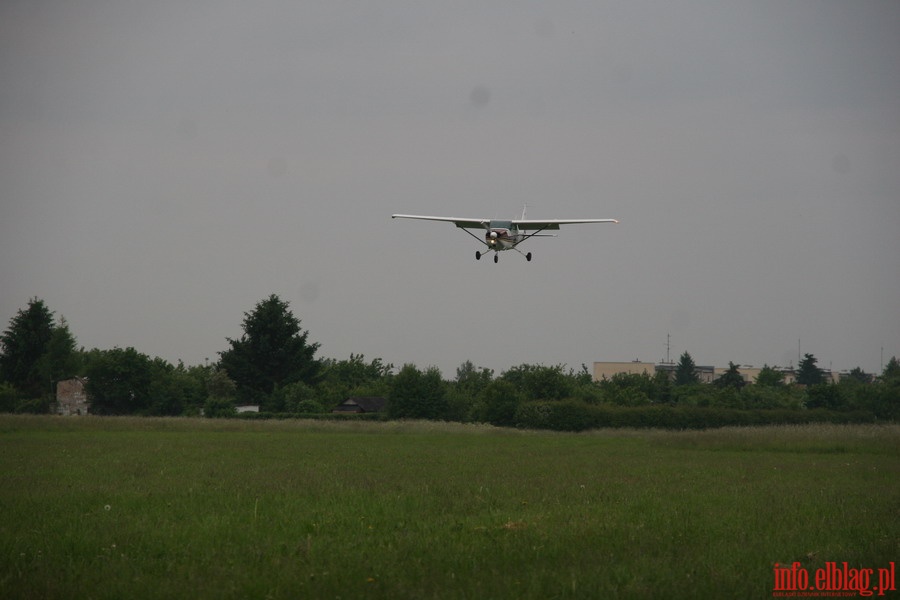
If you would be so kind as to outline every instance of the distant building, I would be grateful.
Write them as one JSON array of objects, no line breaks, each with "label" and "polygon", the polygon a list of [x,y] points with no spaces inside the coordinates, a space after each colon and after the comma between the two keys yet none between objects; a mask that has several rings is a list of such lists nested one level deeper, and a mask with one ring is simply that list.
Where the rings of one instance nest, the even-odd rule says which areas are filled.
[{"label": "distant building", "polygon": [[784,376],[783,383],[788,384],[794,384],[796,380],[796,371],[792,368],[785,368],[773,367],[777,370],[781,372]]},{"label": "distant building", "polygon": [[[762,368],[755,367],[748,365],[738,367],[738,371],[741,375],[747,384],[755,384]],[[791,368],[784,368],[776,366],[770,368],[782,374],[782,382],[787,385],[795,383],[796,372]],[[714,379],[719,379],[729,368],[720,368],[715,368]],[[831,381],[830,377],[830,373],[825,373],[826,380]]]},{"label": "distant building", "polygon": [[[751,384],[756,382],[756,379],[761,371],[761,368],[757,368],[750,366],[738,366],[738,372],[742,377],[745,384]],[[728,372],[729,368],[724,368],[716,367],[714,371],[714,380],[719,378],[727,372]]]},{"label": "distant building", "polygon": [[381,412],[386,407],[386,399],[382,397],[353,397],[346,400],[332,410],[332,413],[374,413]]},{"label": "distant building", "polygon": [[656,369],[654,363],[643,362],[635,360],[630,362],[593,362],[593,381],[600,381],[604,379],[611,379],[614,375],[621,374],[644,374],[653,375]]},{"label": "distant building", "polygon": [[56,413],[65,416],[74,416],[87,415],[89,411],[89,403],[85,388],[86,379],[76,377],[69,379],[57,382],[56,393]]},{"label": "distant building", "polygon": [[[659,372],[666,373],[670,379],[674,379],[677,364],[668,362],[656,364],[636,360],[631,362],[593,362],[593,381],[600,381],[611,378],[617,374],[640,374],[645,373],[651,376]],[[695,366],[701,383],[711,383],[723,375],[729,369],[710,366]],[[738,370],[746,383],[755,383],[761,369],[750,366],[739,366]],[[789,368],[771,367],[784,375],[783,382],[791,385],[795,380],[795,371]],[[834,382],[837,378],[829,371],[823,369],[826,381]]]},{"label": "distant building", "polygon": [[236,413],[259,413],[259,405],[241,405],[235,407]]},{"label": "distant building", "polygon": [[[695,365],[695,371],[698,377],[700,383],[711,383],[715,377],[715,367],[711,366],[707,366]],[[678,364],[674,363],[663,363],[656,365],[656,371],[666,373],[670,380],[674,381]]]}]

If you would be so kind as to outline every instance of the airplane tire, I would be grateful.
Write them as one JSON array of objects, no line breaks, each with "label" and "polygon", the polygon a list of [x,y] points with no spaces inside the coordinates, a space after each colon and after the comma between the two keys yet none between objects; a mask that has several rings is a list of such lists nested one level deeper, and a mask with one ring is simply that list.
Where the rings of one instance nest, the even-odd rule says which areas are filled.
[{"label": "airplane tire", "polygon": [[529,263],[532,259],[532,255],[530,252],[525,255],[526,259]]},{"label": "airplane tire", "polygon": [[499,257],[497,254],[495,254],[493,259],[495,263],[498,263]]},{"label": "airplane tire", "polygon": [[480,260],[481,256],[482,256],[480,251],[476,251],[475,255],[476,259],[476,260]]}]

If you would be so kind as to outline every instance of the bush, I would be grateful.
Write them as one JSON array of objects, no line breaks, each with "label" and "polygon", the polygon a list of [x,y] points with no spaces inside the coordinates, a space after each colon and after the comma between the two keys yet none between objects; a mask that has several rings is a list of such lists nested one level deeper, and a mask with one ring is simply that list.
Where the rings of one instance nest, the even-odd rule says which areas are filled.
[{"label": "bush", "polygon": [[16,404],[15,411],[16,413],[25,414],[48,414],[50,410],[51,401],[48,396],[43,398],[37,398],[21,400]]},{"label": "bush", "polygon": [[297,402],[295,412],[300,413],[324,413],[324,408],[320,403],[313,399],[309,398]]},{"label": "bush", "polygon": [[386,419],[382,413],[332,413],[328,412],[312,413],[261,412],[245,412],[235,414],[234,418],[245,420],[288,420],[297,419],[321,421],[377,421]]},{"label": "bush", "polygon": [[535,429],[547,429],[559,431],[582,431],[600,426],[598,417],[602,409],[597,406],[574,400],[564,400],[566,401],[534,402],[523,403],[516,411],[513,419],[516,426]]},{"label": "bush", "polygon": [[204,415],[209,418],[221,418],[232,417],[237,414],[234,402],[230,399],[212,396],[210,396],[204,405]]},{"label": "bush", "polygon": [[810,410],[775,409],[771,410],[742,410],[730,408],[710,408],[706,407],[657,405],[636,407],[609,405],[592,405],[576,401],[524,402],[515,413],[515,425],[524,428],[576,432],[594,428],[622,428],[701,429],[736,426],[799,424],[822,422],[841,424],[846,423],[871,423],[877,420],[873,413],[865,411],[839,412],[822,409]]},{"label": "bush", "polygon": [[484,421],[497,426],[511,426],[516,423],[515,415],[520,403],[519,395],[515,386],[507,380],[498,379],[488,384],[482,391],[480,395],[481,417]]},{"label": "bush", "polygon": [[7,382],[0,383],[0,412],[14,412],[19,400],[19,394],[16,388],[11,384]]}]

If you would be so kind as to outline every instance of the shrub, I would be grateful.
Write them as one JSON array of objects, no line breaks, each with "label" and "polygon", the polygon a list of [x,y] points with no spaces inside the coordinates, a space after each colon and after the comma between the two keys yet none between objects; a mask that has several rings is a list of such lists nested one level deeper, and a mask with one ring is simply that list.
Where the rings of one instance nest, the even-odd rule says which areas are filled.
[{"label": "shrub", "polygon": [[18,403],[19,394],[16,388],[11,384],[7,382],[0,383],[0,412],[14,412]]},{"label": "shrub", "polygon": [[20,400],[15,407],[15,412],[22,414],[46,414],[50,412],[51,401],[48,396],[43,398],[36,398]]},{"label": "shrub", "polygon": [[596,405],[570,400],[555,402],[532,402],[521,404],[515,415],[515,423],[518,427],[562,431],[583,431],[588,429],[605,427],[612,428],[704,429],[732,426],[742,426],[819,423],[854,424],[876,422],[875,414],[866,411],[838,412],[821,409],[811,410],[776,409],[772,410],[743,410],[727,408],[657,405],[636,407],[630,406]]},{"label": "shrub", "polygon": [[320,403],[313,399],[310,398],[299,401],[296,405],[296,413],[324,413],[324,408]]},{"label": "shrub", "polygon": [[237,413],[234,403],[231,399],[211,396],[207,400],[204,406],[204,415],[209,418],[222,418],[235,416]]}]

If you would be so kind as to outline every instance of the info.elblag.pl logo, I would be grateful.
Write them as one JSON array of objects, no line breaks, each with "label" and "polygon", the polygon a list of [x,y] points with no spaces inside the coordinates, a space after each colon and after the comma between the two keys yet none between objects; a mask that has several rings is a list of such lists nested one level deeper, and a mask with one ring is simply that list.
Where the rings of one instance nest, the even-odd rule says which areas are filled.
[{"label": "info.elblag.pl logo", "polygon": [[775,563],[773,569],[774,580],[772,596],[777,597],[823,597],[884,596],[886,592],[896,591],[896,570],[894,561],[884,568],[862,568],[850,567],[848,563],[826,562],[824,567],[811,571],[798,562],[794,562],[790,565]]}]

